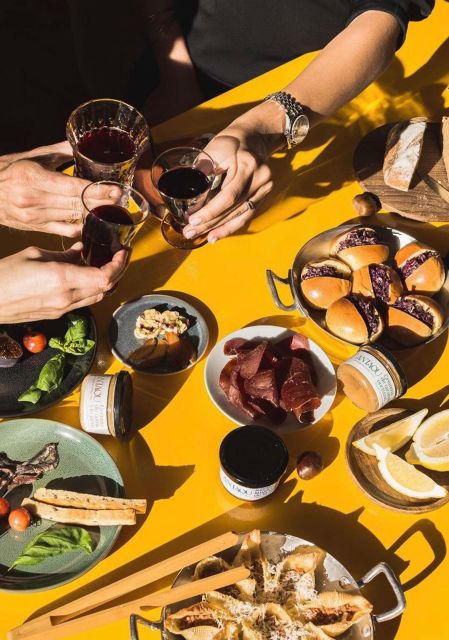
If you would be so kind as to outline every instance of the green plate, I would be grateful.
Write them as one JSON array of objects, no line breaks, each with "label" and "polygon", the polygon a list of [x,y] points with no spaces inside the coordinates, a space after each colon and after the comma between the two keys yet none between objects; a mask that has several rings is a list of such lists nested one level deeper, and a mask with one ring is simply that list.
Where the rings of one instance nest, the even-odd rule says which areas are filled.
[{"label": "green plate", "polygon": [[[12,490],[6,496],[13,508],[18,507],[23,499],[32,495],[37,487],[48,487],[115,497],[123,497],[123,481],[114,461],[101,445],[88,434],[58,422],[40,419],[18,419],[0,423],[0,449],[14,460],[25,460],[36,454],[48,443],[57,442],[60,461],[57,468],[47,473],[32,485],[25,485]],[[75,579],[85,573],[107,555],[115,541],[120,530],[120,526],[85,527],[91,534],[95,547],[91,554],[77,551],[50,558],[37,565],[18,567],[5,575],[5,571],[19,555],[23,547],[37,535],[55,524],[43,519],[40,524],[32,526],[24,532],[13,532],[5,522],[0,522],[0,590],[27,592],[54,588]]]}]

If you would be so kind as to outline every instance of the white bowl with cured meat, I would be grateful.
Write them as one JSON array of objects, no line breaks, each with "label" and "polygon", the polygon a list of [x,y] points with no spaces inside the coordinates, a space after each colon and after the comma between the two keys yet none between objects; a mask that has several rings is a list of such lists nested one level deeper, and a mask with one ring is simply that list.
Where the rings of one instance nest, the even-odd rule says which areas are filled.
[{"label": "white bowl with cured meat", "polygon": [[262,325],[246,327],[233,332],[218,342],[208,357],[205,369],[205,383],[212,401],[229,419],[240,425],[253,423],[290,430],[316,423],[330,410],[336,396],[336,378],[334,368],[328,356],[318,345],[301,334],[278,326]]}]

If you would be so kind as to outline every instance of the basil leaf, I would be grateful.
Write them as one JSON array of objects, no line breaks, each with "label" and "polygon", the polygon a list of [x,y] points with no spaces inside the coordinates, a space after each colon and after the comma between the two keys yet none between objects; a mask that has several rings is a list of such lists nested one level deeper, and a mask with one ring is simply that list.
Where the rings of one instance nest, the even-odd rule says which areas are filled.
[{"label": "basil leaf", "polygon": [[81,527],[50,527],[49,529],[35,537],[29,544],[25,546],[21,553],[8,570],[9,571],[18,566],[31,565],[36,565],[48,558],[79,550],[83,550],[87,553],[93,552],[93,544],[92,539],[88,531]]},{"label": "basil leaf", "polygon": [[84,339],[87,334],[87,319],[83,316],[78,316],[74,314],[68,314],[69,327],[64,337],[64,342],[65,344],[73,342],[77,340]]},{"label": "basil leaf", "polygon": [[49,341],[48,345],[52,348],[59,349],[64,352],[64,342],[61,338],[55,337],[57,338],[51,338]]},{"label": "basil leaf", "polygon": [[29,389],[22,393],[18,398],[18,402],[29,402],[35,405],[40,399],[42,394],[42,390],[38,389],[36,385],[32,385]]},{"label": "basil leaf", "polygon": [[40,400],[43,391],[48,392],[52,391],[60,386],[63,378],[65,363],[65,354],[61,353],[54,356],[48,360],[41,370],[38,379],[36,383],[18,397],[18,402],[30,402],[35,404]]},{"label": "basil leaf", "polygon": [[95,344],[95,340],[85,339],[78,339],[80,340],[73,341],[69,343],[64,344],[63,351],[72,355],[83,355],[92,349]]},{"label": "basil leaf", "polygon": [[43,367],[39,375],[36,385],[40,390],[49,392],[59,387],[62,381],[63,377],[65,362],[65,357],[64,353],[56,355],[49,359]]}]

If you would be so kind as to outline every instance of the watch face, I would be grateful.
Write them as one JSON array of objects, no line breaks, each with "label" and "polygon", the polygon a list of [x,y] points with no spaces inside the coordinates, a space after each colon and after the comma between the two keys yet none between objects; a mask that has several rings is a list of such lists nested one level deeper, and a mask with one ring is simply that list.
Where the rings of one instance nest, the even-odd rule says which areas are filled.
[{"label": "watch face", "polygon": [[291,132],[292,143],[295,145],[301,142],[306,136],[309,130],[309,122],[307,117],[305,114],[301,114],[294,120]]}]

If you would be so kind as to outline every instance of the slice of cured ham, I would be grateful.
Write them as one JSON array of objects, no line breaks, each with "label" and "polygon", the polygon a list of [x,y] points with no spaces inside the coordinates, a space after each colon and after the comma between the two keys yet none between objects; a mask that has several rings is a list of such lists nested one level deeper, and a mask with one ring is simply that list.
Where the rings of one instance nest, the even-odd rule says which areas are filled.
[{"label": "slice of cured ham", "polygon": [[321,403],[319,396],[311,378],[311,373],[303,359],[294,357],[291,360],[289,372],[281,388],[281,407],[288,411],[292,411],[299,420],[303,411],[310,411],[319,407]]},{"label": "slice of cured ham", "polygon": [[275,372],[274,369],[259,370],[251,379],[246,379],[244,382],[244,388],[246,393],[254,398],[259,398],[269,402],[275,406],[279,406],[279,393],[277,388]]}]

